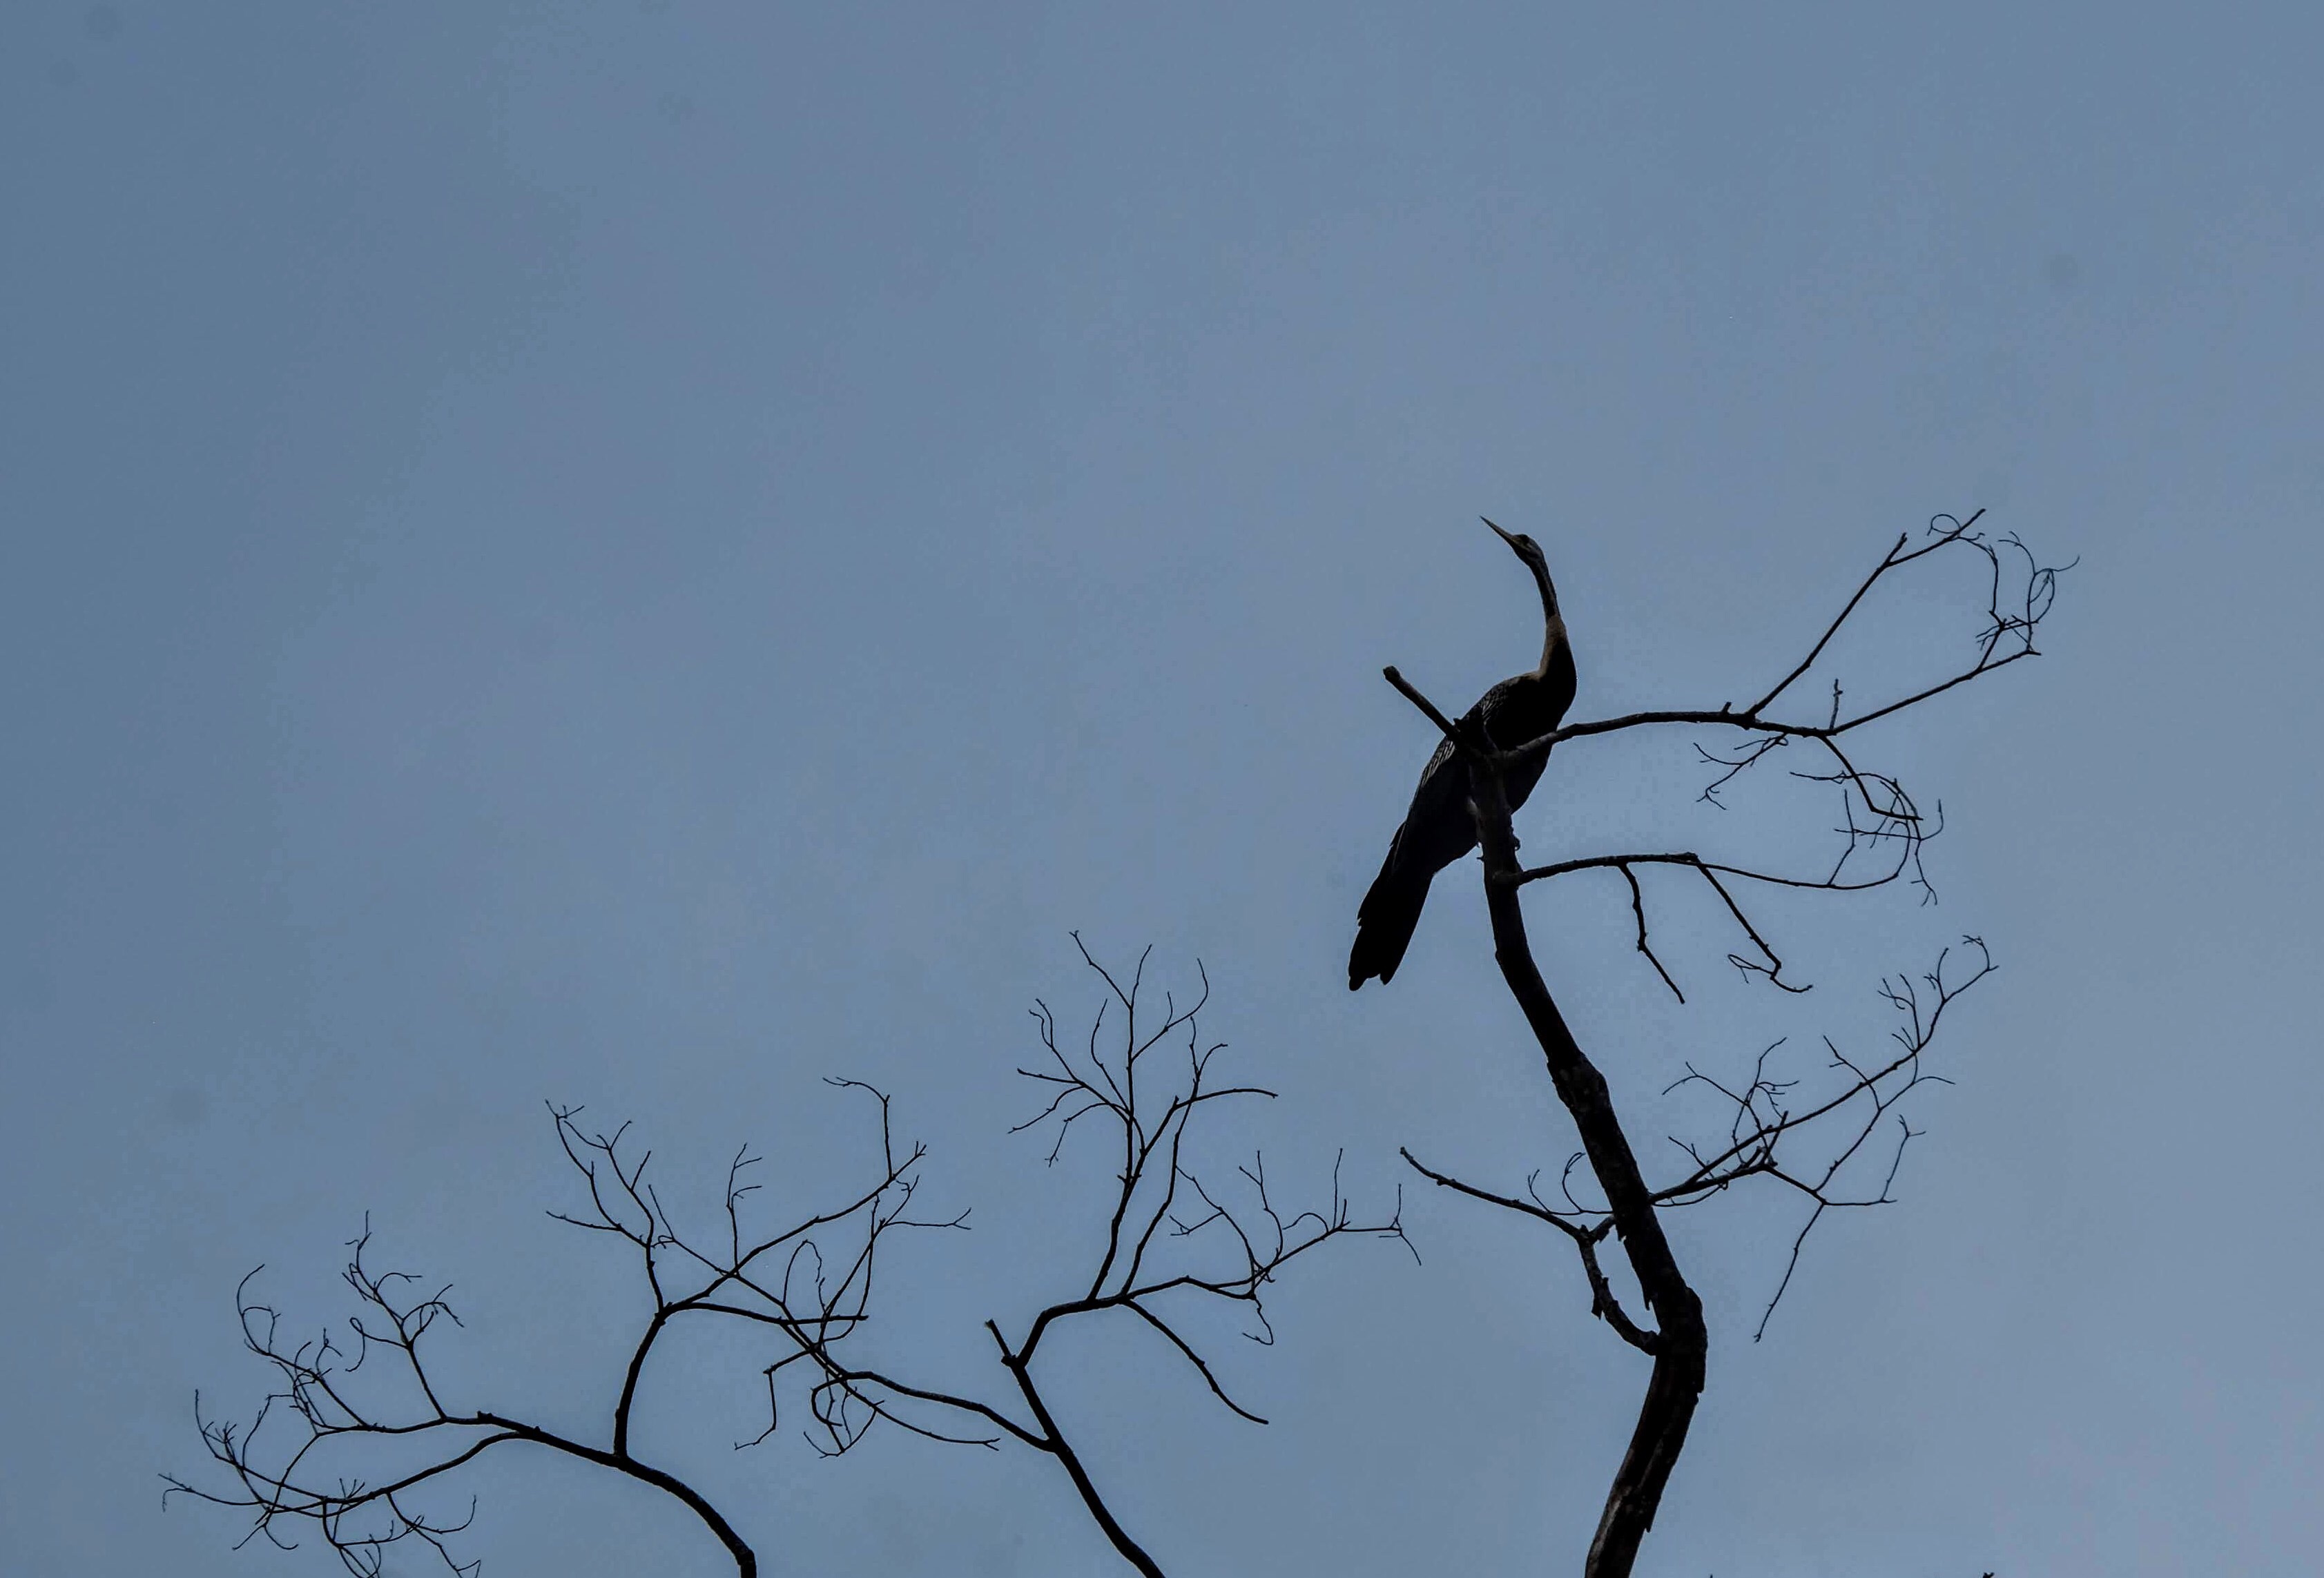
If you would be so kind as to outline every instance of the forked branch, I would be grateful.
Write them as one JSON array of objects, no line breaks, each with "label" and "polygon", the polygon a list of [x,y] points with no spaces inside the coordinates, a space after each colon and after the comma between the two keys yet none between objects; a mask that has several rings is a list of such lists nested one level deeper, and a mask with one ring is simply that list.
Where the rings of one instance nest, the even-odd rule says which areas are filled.
[{"label": "forked branch", "polygon": [[[1708,859],[1692,851],[1599,855],[1554,863],[1523,872],[1517,880],[1531,882],[1590,869],[1618,869],[1630,885],[1640,950],[1675,994],[1679,987],[1650,944],[1637,868],[1659,864],[1690,867],[1704,878],[1752,943],[1751,954],[1729,954],[1729,962],[1787,988],[1779,958],[1719,877],[1783,888],[1858,892],[1907,878],[1931,894],[1923,858],[1927,842],[1942,830],[1941,808],[1925,813],[1894,774],[1862,765],[1849,737],[1875,722],[1887,719],[2021,660],[2039,655],[2035,636],[2055,602],[2057,577],[2070,566],[2043,567],[2015,535],[1991,537],[1976,530],[1981,510],[1963,521],[1940,514],[1919,544],[1901,534],[1802,658],[1764,694],[1746,706],[1650,711],[1569,724],[1506,752],[1504,761],[1530,758],[1563,742],[1653,726],[1692,726],[1741,735],[1732,750],[1696,743],[1701,760],[1716,770],[1699,798],[1716,805],[1725,787],[1774,753],[1795,743],[1811,746],[1825,759],[1822,771],[1795,771],[1794,778],[1834,788],[1840,796],[1839,844],[1829,865],[1819,871],[1783,872]],[[1984,604],[1967,660],[1950,671],[1868,705],[1849,709],[1843,682],[1835,676],[1822,718],[1772,716],[1770,710],[1824,659],[1832,642],[1881,582],[1917,564],[1972,554],[1980,568]],[[1452,732],[1440,713],[1424,706],[1442,731]],[[1409,697],[1417,694],[1399,678],[1394,682]]]},{"label": "forked branch", "polygon": [[[207,1415],[197,1399],[197,1426],[226,1485],[210,1489],[169,1475],[165,1491],[243,1510],[252,1521],[245,1536],[292,1549],[301,1529],[317,1535],[356,1578],[380,1578],[392,1549],[422,1547],[455,1573],[473,1573],[477,1564],[456,1559],[451,1541],[468,1526],[475,1502],[456,1518],[435,1511],[435,1500],[467,1464],[508,1444],[530,1444],[650,1485],[684,1505],[724,1546],[742,1578],[757,1573],[757,1555],[724,1516],[684,1479],[634,1454],[629,1427],[650,1353],[679,1318],[709,1315],[758,1324],[791,1355],[828,1352],[866,1322],[880,1247],[898,1229],[964,1226],[964,1218],[921,1220],[909,1213],[923,1149],[896,1146],[886,1095],[850,1082],[833,1082],[870,1094],[879,1108],[881,1167],[855,1196],[771,1232],[744,1232],[742,1203],[758,1186],[741,1180],[758,1158],[740,1151],[727,1168],[724,1241],[703,1247],[679,1231],[647,1175],[651,1155],[625,1149],[626,1127],[604,1134],[583,1129],[578,1108],[551,1107],[556,1135],[584,1184],[586,1206],[549,1213],[560,1221],[624,1241],[637,1258],[653,1307],[632,1349],[603,1444],[558,1433],[524,1418],[448,1403],[430,1370],[427,1341],[443,1321],[459,1324],[442,1287],[427,1293],[411,1273],[372,1269],[370,1226],[354,1241],[343,1277],[358,1306],[343,1326],[300,1338],[286,1332],[280,1312],[249,1294],[256,1271],[245,1278],[235,1300],[245,1347],[272,1368],[277,1384],[247,1427]],[[865,1420],[825,1418],[836,1451],[854,1444]]]},{"label": "forked branch", "polygon": [[1104,1232],[1090,1270],[1068,1296],[1040,1306],[1013,1337],[998,1319],[984,1324],[1028,1423],[991,1400],[903,1383],[890,1371],[826,1362],[825,1385],[890,1407],[899,1398],[954,1409],[998,1424],[1009,1437],[1056,1458],[1114,1549],[1139,1573],[1159,1574],[1157,1562],[1123,1527],[1046,1398],[1035,1362],[1046,1337],[1072,1321],[1122,1315],[1163,1341],[1230,1413],[1254,1424],[1266,1419],[1233,1396],[1194,1325],[1208,1309],[1240,1313],[1246,1339],[1270,1345],[1276,1336],[1266,1308],[1266,1290],[1293,1261],[1334,1240],[1356,1234],[1392,1238],[1410,1248],[1397,1210],[1360,1220],[1342,1189],[1337,1162],[1324,1204],[1296,1209],[1279,1204],[1261,1155],[1214,1178],[1196,1158],[1189,1133],[1196,1118],[1222,1100],[1273,1098],[1259,1086],[1222,1082],[1213,1069],[1225,1045],[1204,1038],[1197,1019],[1210,1000],[1207,975],[1187,1002],[1165,991],[1157,1010],[1147,976],[1149,949],[1127,974],[1108,970],[1074,938],[1103,992],[1086,1036],[1067,1038],[1046,1001],[1033,1008],[1041,1056],[1018,1072],[1042,1094],[1042,1105],[1017,1131],[1050,1130],[1049,1165],[1058,1163],[1069,1135],[1086,1131],[1108,1162]]}]

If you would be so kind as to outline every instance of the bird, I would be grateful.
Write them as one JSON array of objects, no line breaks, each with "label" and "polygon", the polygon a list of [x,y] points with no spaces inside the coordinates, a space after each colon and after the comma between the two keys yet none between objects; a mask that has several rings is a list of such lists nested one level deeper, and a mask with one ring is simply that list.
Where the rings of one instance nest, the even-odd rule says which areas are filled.
[{"label": "bird", "polygon": [[[1454,743],[1448,737],[1431,756],[1379,874],[1359,908],[1357,933],[1348,963],[1351,991],[1376,976],[1384,985],[1392,979],[1415,933],[1434,875],[1478,844],[1467,772],[1454,761]],[[1498,749],[1510,749],[1557,729],[1576,692],[1576,671],[1565,623],[1543,549],[1529,536],[1508,532],[1488,519],[1484,521],[1533,573],[1542,600],[1545,627],[1541,660],[1536,668],[1493,685],[1461,721],[1480,725],[1484,737]],[[1506,769],[1503,784],[1511,810],[1523,806],[1545,769],[1546,752]]]}]

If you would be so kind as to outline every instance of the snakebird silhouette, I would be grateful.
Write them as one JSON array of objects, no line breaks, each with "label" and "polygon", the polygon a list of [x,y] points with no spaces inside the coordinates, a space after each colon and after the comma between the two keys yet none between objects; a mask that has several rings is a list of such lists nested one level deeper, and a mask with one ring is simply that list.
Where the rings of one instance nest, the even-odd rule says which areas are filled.
[{"label": "snakebird silhouette", "polygon": [[[1349,965],[1351,991],[1375,976],[1384,984],[1393,978],[1415,932],[1434,874],[1477,846],[1467,772],[1454,763],[1452,743],[1446,739],[1430,758],[1379,875],[1361,902]],[[1480,723],[1487,740],[1499,748],[1508,749],[1556,729],[1575,695],[1576,673],[1568,636],[1543,549],[1529,536],[1510,534],[1488,520],[1484,521],[1533,572],[1542,599],[1545,628],[1542,656],[1537,668],[1493,685],[1461,721]],[[1504,785],[1512,811],[1525,803],[1545,768],[1545,754],[1508,770]]]}]

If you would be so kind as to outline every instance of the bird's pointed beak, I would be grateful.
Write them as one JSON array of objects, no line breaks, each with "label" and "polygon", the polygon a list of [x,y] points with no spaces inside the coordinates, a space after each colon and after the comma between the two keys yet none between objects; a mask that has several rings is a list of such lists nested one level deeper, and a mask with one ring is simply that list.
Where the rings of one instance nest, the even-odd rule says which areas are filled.
[{"label": "bird's pointed beak", "polygon": [[1480,516],[1480,520],[1507,543],[1514,549],[1516,545],[1516,540],[1514,536],[1500,528],[1488,518]]}]

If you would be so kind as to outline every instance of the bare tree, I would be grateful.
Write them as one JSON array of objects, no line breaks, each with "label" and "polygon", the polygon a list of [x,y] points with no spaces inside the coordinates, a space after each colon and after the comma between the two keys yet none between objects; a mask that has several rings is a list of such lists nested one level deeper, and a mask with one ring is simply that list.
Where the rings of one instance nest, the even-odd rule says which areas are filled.
[{"label": "bare tree", "polygon": [[[925,1375],[910,1353],[882,1352],[872,1295],[899,1232],[964,1231],[967,1213],[916,1213],[924,1149],[895,1142],[888,1095],[850,1080],[831,1083],[877,1105],[878,1153],[858,1184],[772,1231],[746,1225],[756,1157],[739,1151],[726,1168],[724,1220],[706,1234],[682,1228],[665,1205],[625,1128],[586,1129],[579,1108],[551,1108],[555,1135],[583,1186],[583,1203],[553,1216],[623,1246],[651,1296],[603,1433],[585,1438],[447,1398],[424,1349],[452,1312],[444,1290],[371,1265],[368,1223],[343,1273],[360,1309],[343,1327],[300,1338],[244,1283],[236,1300],[245,1345],[272,1370],[276,1385],[247,1427],[196,1411],[204,1444],[225,1476],[207,1488],[171,1477],[169,1489],[247,1514],[248,1534],[286,1546],[309,1530],[362,1578],[382,1574],[387,1552],[409,1541],[465,1573],[452,1545],[475,1511],[438,1509],[471,1463],[510,1444],[527,1444],[651,1486],[687,1509],[750,1578],[758,1561],[733,1518],[680,1475],[633,1451],[629,1423],[665,1335],[715,1319],[763,1335],[766,1426],[742,1448],[771,1440],[791,1410],[825,1456],[853,1452],[883,1424],[942,1443],[1028,1449],[1056,1462],[1116,1553],[1144,1574],[1163,1570],[1120,1519],[1093,1465],[1061,1423],[1038,1359],[1049,1333],[1075,1321],[1126,1322],[1163,1344],[1238,1418],[1265,1422],[1233,1395],[1205,1345],[1204,1311],[1239,1315],[1250,1338],[1270,1343],[1266,1290],[1295,1259],[1351,1233],[1405,1239],[1399,1208],[1358,1220],[1333,1168],[1328,1195],[1311,1208],[1280,1205],[1262,1157],[1224,1170],[1204,1164],[1189,1133],[1216,1103],[1273,1095],[1213,1074],[1222,1047],[1199,1033],[1208,980],[1185,1005],[1146,984],[1146,957],[1123,975],[1081,952],[1104,994],[1086,1037],[1066,1038],[1046,1003],[1035,1006],[1040,1055],[1019,1072],[1041,1095],[1022,1130],[1047,1134],[1053,1165],[1075,1134],[1093,1135],[1106,1167],[1091,1258],[1019,1320],[985,1319],[996,1371],[985,1391]],[[1787,1066],[1780,1042],[1733,1075],[1688,1066],[1673,1089],[1702,1093],[1718,1113],[1670,1177],[1648,1180],[1605,1081],[1576,1039],[1533,957],[1520,899],[1526,885],[1594,870],[1622,875],[1643,960],[1684,1001],[1653,938],[1648,881],[1665,869],[1693,880],[1738,930],[1732,965],[1788,993],[1806,992],[1743,899],[1759,886],[1840,894],[1926,880],[1923,854],[1938,829],[1894,776],[1860,761],[1863,732],[2034,653],[2056,581],[2014,538],[1980,535],[1975,516],[1937,519],[1926,541],[1897,540],[1797,664],[1756,702],[1572,723],[1505,751],[1471,722],[1453,723],[1392,668],[1386,676],[1442,733],[1468,783],[1498,960],[1582,1140],[1550,1195],[1534,1171],[1519,1187],[1486,1187],[1403,1153],[1434,1184],[1544,1223],[1576,1250],[1596,1316],[1653,1361],[1646,1394],[1584,1566],[1592,1578],[1628,1574],[1683,1444],[1707,1372],[1708,1324],[1662,1228],[1661,1213],[1719,1199],[1757,1178],[1791,1190],[1804,1206],[1758,1330],[1784,1297],[1808,1237],[1830,1212],[1886,1203],[1912,1130],[1904,1104],[1932,1075],[1923,1061],[1953,1001],[1994,967],[1981,941],[1969,937],[1924,974],[1882,983],[1900,1019],[1893,1050],[1851,1055],[1829,1038],[1813,1082]],[[1708,731],[1706,800],[1787,748],[1817,757],[1793,775],[1842,807],[1833,858],[1815,871],[1778,871],[1682,849],[1587,854],[1528,869],[1519,863],[1508,789],[1568,741],[1663,726]],[[1852,710],[1838,681],[1817,715],[1780,710],[1886,577],[1967,555],[1985,567],[1986,609],[1970,659],[1942,677]],[[1618,1239],[1643,1304],[1626,1310],[1600,1252]]]},{"label": "bare tree", "polygon": [[[1542,975],[1527,939],[1520,895],[1526,885],[1591,870],[1617,870],[1627,883],[1639,953],[1682,1002],[1684,997],[1654,946],[1641,872],[1666,867],[1698,877],[1744,939],[1728,961],[1787,992],[1804,992],[1738,895],[1756,885],[1838,893],[1927,881],[1922,857],[1940,819],[1925,816],[1895,775],[1861,764],[1862,732],[2037,653],[2034,635],[2054,600],[2056,569],[2041,566],[2014,536],[1993,538],[1976,531],[1982,511],[1963,521],[1940,515],[1919,543],[1901,535],[1801,660],[1756,701],[1577,722],[1503,751],[1470,718],[1456,724],[1391,667],[1385,678],[1434,723],[1467,770],[1497,962],[1540,1047],[1557,1094],[1578,1130],[1582,1149],[1565,1164],[1556,1203],[1542,1196],[1535,1172],[1522,1194],[1468,1183],[1403,1152],[1409,1165],[1439,1186],[1549,1224],[1577,1250],[1597,1317],[1654,1361],[1646,1396],[1585,1562],[1587,1578],[1621,1578],[1629,1573],[1684,1442],[1706,1377],[1709,1335],[1701,1299],[1683,1275],[1660,1223],[1661,1212],[1710,1201],[1756,1177],[1789,1187],[1807,1206],[1755,1338],[1786,1290],[1808,1235],[1831,1210],[1886,1204],[1912,1130],[1899,1105],[1932,1079],[1922,1061],[1950,1003],[1994,968],[1982,941],[1965,938],[1966,966],[1949,950],[1925,975],[1885,980],[1881,989],[1902,1020],[1890,1053],[1852,1057],[1826,1038],[1825,1082],[1810,1090],[1772,1063],[1780,1043],[1733,1078],[1689,1070],[1678,1084],[1709,1092],[1726,1117],[1712,1137],[1680,1142],[1689,1163],[1674,1179],[1653,1184],[1638,1161],[1603,1075],[1582,1048]],[[1695,746],[1712,774],[1701,797],[1715,805],[1726,786],[1787,747],[1808,747],[1820,761],[1792,777],[1837,794],[1842,812],[1831,863],[1817,872],[1782,872],[1708,858],[1691,849],[1588,854],[1528,869],[1519,863],[1506,782],[1565,742],[1665,726],[1711,731],[1732,743]],[[1942,558],[1979,563],[1987,597],[1971,658],[1946,675],[1854,708],[1836,678],[1821,717],[1786,715],[1777,705],[1808,676],[1884,578]],[[1653,1325],[1641,1324],[1621,1306],[1598,1252],[1609,1232],[1619,1240]],[[1587,1201],[1574,1194],[1575,1175],[1585,1161],[1595,1190]]]},{"label": "bare tree", "polygon": [[407,1272],[374,1269],[368,1220],[342,1275],[360,1307],[342,1326],[301,1338],[243,1281],[235,1302],[245,1347],[272,1370],[275,1384],[246,1426],[195,1409],[202,1441],[225,1478],[215,1489],[166,1475],[167,1490],[246,1513],[245,1536],[295,1549],[299,1530],[315,1533],[357,1578],[378,1578],[393,1547],[425,1547],[457,1575],[475,1573],[452,1546],[476,1510],[440,1511],[439,1500],[475,1460],[509,1445],[530,1445],[653,1487],[685,1507],[722,1544],[742,1578],[755,1578],[759,1559],[733,1519],[682,1476],[633,1451],[630,1425],[651,1357],[672,1329],[716,1319],[761,1331],[775,1352],[763,1370],[769,1422],[742,1449],[779,1434],[787,1384],[807,1414],[806,1437],[825,1457],[855,1450],[881,1423],[936,1441],[991,1448],[1015,1443],[1056,1461],[1109,1543],[1140,1573],[1160,1574],[1157,1561],[1125,1530],[1053,1409],[1034,1363],[1046,1334],[1074,1320],[1125,1315],[1170,1346],[1235,1417],[1266,1422],[1230,1395],[1186,1322],[1204,1305],[1240,1312],[1254,1340],[1272,1342],[1265,1290],[1291,1261],[1330,1241],[1359,1233],[1404,1239],[1398,1212],[1358,1223],[1333,1172],[1328,1201],[1314,1209],[1279,1206],[1260,1156],[1221,1179],[1205,1177],[1187,1143],[1193,1121],[1217,1101],[1272,1096],[1255,1085],[1219,1084],[1212,1070],[1223,1045],[1203,1040],[1196,1018],[1208,1003],[1207,977],[1192,1003],[1151,1005],[1144,955],[1124,981],[1081,951],[1108,994],[1084,1042],[1064,1040],[1046,1003],[1034,1009],[1043,1056],[1019,1073],[1044,1093],[1046,1106],[1019,1130],[1054,1128],[1050,1163],[1084,1122],[1107,1137],[1111,1175],[1097,1263],[1017,1330],[985,1320],[1009,1396],[996,1400],[908,1380],[896,1361],[858,1365],[852,1355],[873,1324],[874,1277],[899,1232],[965,1230],[968,1213],[915,1215],[925,1148],[895,1141],[889,1095],[854,1080],[827,1082],[877,1103],[877,1161],[853,1193],[771,1232],[745,1225],[755,1155],[740,1150],[726,1167],[723,1223],[706,1237],[679,1227],[623,1126],[606,1133],[583,1127],[580,1108],[551,1107],[555,1135],[584,1186],[585,1203],[552,1217],[625,1246],[650,1295],[651,1311],[633,1343],[604,1435],[582,1440],[516,1415],[448,1401],[425,1346],[443,1321],[460,1324],[445,1295]]}]

